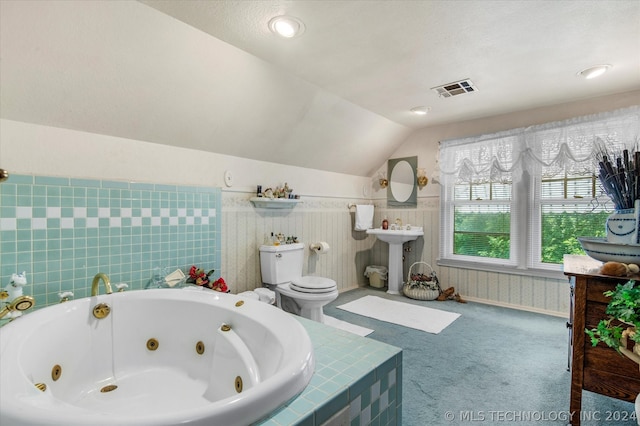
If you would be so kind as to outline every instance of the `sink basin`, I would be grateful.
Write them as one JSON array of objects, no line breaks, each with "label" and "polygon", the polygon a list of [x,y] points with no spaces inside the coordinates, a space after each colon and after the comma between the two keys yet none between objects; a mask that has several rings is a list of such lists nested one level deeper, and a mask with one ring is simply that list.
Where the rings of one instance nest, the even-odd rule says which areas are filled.
[{"label": "sink basin", "polygon": [[380,240],[387,243],[394,244],[398,243],[402,244],[402,243],[410,241],[415,240],[420,236],[424,236],[423,227],[411,227],[411,230],[385,230],[380,228],[370,229],[366,230],[367,234],[374,235]]},{"label": "sink basin", "polygon": [[388,280],[388,289],[387,293],[392,294],[400,294],[401,287],[403,283],[403,270],[402,257],[403,243],[410,241],[415,240],[419,237],[424,235],[423,227],[411,227],[410,229],[396,230],[385,230],[380,228],[368,229],[367,234],[376,236],[376,238],[389,244],[389,258],[388,267],[389,271]]}]

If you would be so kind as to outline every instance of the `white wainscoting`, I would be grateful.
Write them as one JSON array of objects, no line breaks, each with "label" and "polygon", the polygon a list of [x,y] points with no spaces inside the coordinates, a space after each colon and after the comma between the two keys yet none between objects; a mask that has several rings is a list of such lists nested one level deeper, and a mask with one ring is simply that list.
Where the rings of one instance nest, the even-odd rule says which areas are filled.
[{"label": "white wainscoting", "polygon": [[[354,210],[347,207],[352,203],[364,203],[369,201],[353,199],[304,197],[301,203],[290,209],[275,209],[255,208],[249,201],[251,194],[223,192],[222,209],[222,275],[234,293],[250,290],[261,286],[259,247],[264,241],[265,236],[272,232],[296,237],[305,244],[305,261],[302,274],[328,277],[336,281],[340,292],[368,284],[364,271],[370,263],[372,247],[376,240],[361,231],[353,231]],[[324,240],[331,246],[328,254],[318,255],[309,251],[309,244]]]},{"label": "white wainscoting", "polygon": [[[349,209],[348,204],[371,203],[371,200],[318,197],[303,197],[301,203],[291,209],[276,210],[256,208],[248,201],[252,194],[222,191],[222,275],[234,293],[251,290],[261,285],[259,254],[258,248],[271,232],[296,236],[306,244],[303,274],[324,276],[336,280],[340,292],[369,284],[363,272],[368,265],[387,265],[388,246],[363,232],[353,230],[354,218],[354,209]],[[439,242],[439,199],[435,197],[419,198],[417,207],[405,209],[387,209],[386,200],[375,200],[374,226],[378,226],[385,217],[392,223],[398,218],[405,224],[424,226],[425,236],[404,246],[411,251],[405,251],[404,270],[405,278],[410,266],[417,261],[428,262],[436,271],[444,289],[452,286],[467,300],[491,304],[559,316],[567,316],[569,309],[569,281],[525,275],[518,275],[449,267],[439,267],[437,263]],[[330,253],[319,256],[310,252],[308,244],[319,241],[327,241],[331,247]]]}]

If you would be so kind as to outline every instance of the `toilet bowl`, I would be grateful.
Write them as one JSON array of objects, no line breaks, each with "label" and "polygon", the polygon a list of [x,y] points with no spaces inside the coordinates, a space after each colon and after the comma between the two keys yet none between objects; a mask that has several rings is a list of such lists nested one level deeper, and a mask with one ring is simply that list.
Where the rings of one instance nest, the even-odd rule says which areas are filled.
[{"label": "toilet bowl", "polygon": [[276,300],[277,306],[287,311],[298,314],[303,317],[319,322],[324,322],[323,306],[336,299],[338,295],[336,282],[328,278],[313,276],[302,276],[302,269],[304,257],[304,244],[298,243],[276,246],[264,245],[260,247],[260,255],[262,279],[264,283],[276,292]]}]

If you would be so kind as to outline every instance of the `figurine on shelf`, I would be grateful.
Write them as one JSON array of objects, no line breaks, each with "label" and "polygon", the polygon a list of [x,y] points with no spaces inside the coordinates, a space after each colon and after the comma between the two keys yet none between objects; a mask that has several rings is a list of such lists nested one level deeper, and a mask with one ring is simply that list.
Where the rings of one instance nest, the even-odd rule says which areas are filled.
[{"label": "figurine on shelf", "polygon": [[293,189],[288,186],[287,182],[285,182],[283,190],[283,198],[291,198],[291,194],[293,191]]}]

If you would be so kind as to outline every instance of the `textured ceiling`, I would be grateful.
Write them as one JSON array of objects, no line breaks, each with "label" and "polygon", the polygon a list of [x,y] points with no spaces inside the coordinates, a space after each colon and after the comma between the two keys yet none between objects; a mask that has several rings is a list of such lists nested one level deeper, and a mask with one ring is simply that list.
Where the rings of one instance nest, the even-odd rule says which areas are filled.
[{"label": "textured ceiling", "polygon": [[[0,118],[72,129],[323,170],[367,176],[381,166],[414,129],[573,101],[640,88],[640,1],[366,1],[226,1],[25,1],[1,0],[0,9]],[[303,20],[307,29],[301,37],[282,41],[268,31],[267,22],[277,14],[290,14]],[[430,88],[469,77],[479,90],[475,93],[442,99]],[[577,71],[600,62],[614,65],[610,72],[598,79],[587,81],[576,76]],[[428,106],[431,114],[419,118],[408,111],[415,106]]]},{"label": "textured ceiling", "polygon": [[[396,122],[413,128],[499,114],[619,92],[640,87],[640,1],[558,1],[506,0],[436,1],[422,0],[378,1],[348,0],[326,1],[205,1],[191,0],[186,2],[143,0],[144,3],[280,67],[345,99]],[[276,40],[267,29],[268,19],[279,14],[288,14],[303,20],[307,29],[301,37],[290,40]],[[441,100],[430,89],[436,86],[469,77],[478,87],[478,94]],[[586,81],[575,76],[577,72],[592,65],[601,63],[614,64],[612,71],[600,80]],[[431,110],[429,117],[416,117],[408,111],[415,106],[429,106]]]}]

